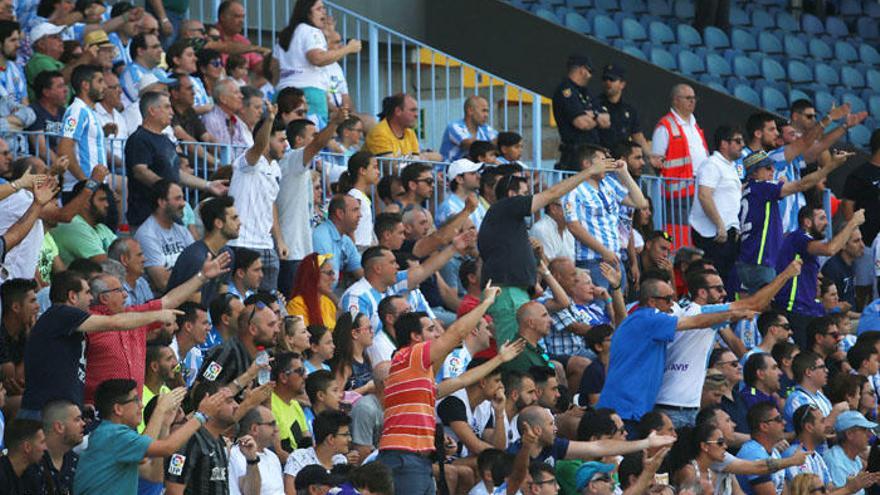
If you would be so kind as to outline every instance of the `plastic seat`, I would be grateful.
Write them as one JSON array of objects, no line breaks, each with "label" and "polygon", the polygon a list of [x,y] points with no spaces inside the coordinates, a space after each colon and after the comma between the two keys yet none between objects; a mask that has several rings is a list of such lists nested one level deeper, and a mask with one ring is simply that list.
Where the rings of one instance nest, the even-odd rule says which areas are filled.
[{"label": "plastic seat", "polygon": [[739,50],[746,52],[752,52],[757,50],[757,41],[752,33],[743,29],[734,28],[732,32],[731,43],[732,41],[732,49]]},{"label": "plastic seat", "polygon": [[842,0],[840,4],[840,14],[843,16],[858,16],[862,14],[861,3],[857,0]]},{"label": "plastic seat", "polygon": [[704,31],[704,42],[707,48],[712,49],[724,49],[730,47],[730,40],[725,32],[713,26],[707,26]]},{"label": "plastic seat", "polygon": [[649,26],[649,37],[652,44],[669,44],[675,42],[675,36],[672,30],[665,23],[658,21],[652,21]]},{"label": "plastic seat", "polygon": [[599,10],[604,11],[617,11],[621,10],[617,0],[595,0],[594,7]]},{"label": "plastic seat", "polygon": [[834,100],[831,94],[825,91],[816,91],[814,95],[813,101],[817,110],[823,114],[829,112],[834,103]]},{"label": "plastic seat", "polygon": [[592,33],[592,30],[588,21],[581,15],[577,13],[569,12],[564,16],[564,25],[569,29],[579,33],[586,34]]},{"label": "plastic seat", "polygon": [[809,96],[801,90],[796,89],[792,89],[789,93],[789,103],[792,104],[796,101],[801,100],[810,100]]},{"label": "plastic seat", "polygon": [[845,93],[842,98],[842,103],[849,103],[851,108],[851,112],[856,113],[862,112],[867,110],[867,106],[864,101],[857,95],[850,93]]},{"label": "plastic seat", "polygon": [[819,84],[831,87],[839,84],[840,82],[837,71],[830,65],[822,63],[817,63],[814,70],[815,81]]},{"label": "plastic seat", "polygon": [[[880,70],[872,69],[868,69],[866,74],[866,78],[867,86],[876,90],[880,90]],[[880,113],[878,113],[876,117],[880,117]]]},{"label": "plastic seat", "polygon": [[679,24],[676,29],[677,33],[677,43],[683,47],[699,46],[702,45],[702,40],[698,30],[687,24]]},{"label": "plastic seat", "polygon": [[768,57],[762,60],[761,65],[761,71],[764,78],[768,81],[784,81],[786,78],[786,74],[784,69],[780,63]]},{"label": "plastic seat", "polygon": [[633,46],[626,46],[621,50],[626,53],[642,60],[646,61],[648,60],[645,54],[642,50],[637,47]]},{"label": "plastic seat", "polygon": [[859,36],[867,40],[877,40],[880,36],[880,28],[878,28],[878,23],[876,19],[862,17],[857,20],[857,31]]},{"label": "plastic seat", "polygon": [[756,92],[750,87],[746,85],[740,84],[735,87],[733,92],[735,97],[748,103],[754,106],[761,106],[760,98],[757,92]]},{"label": "plastic seat", "polygon": [[825,29],[821,21],[816,16],[809,14],[803,14],[801,20],[802,31],[809,35],[819,35],[824,33]]},{"label": "plastic seat", "polygon": [[639,42],[647,41],[648,37],[644,27],[634,19],[624,19],[621,27],[621,31],[623,39],[628,41]]},{"label": "plastic seat", "polygon": [[762,30],[772,29],[776,28],[776,24],[773,16],[768,13],[764,11],[758,10],[754,10],[751,14],[751,22],[753,27],[757,29]]},{"label": "plastic seat", "polygon": [[683,75],[694,75],[706,72],[706,68],[701,58],[692,52],[683,50],[677,55],[679,70]]},{"label": "plastic seat", "polygon": [[695,6],[692,0],[674,0],[673,11],[674,9],[674,15],[680,19],[686,20],[690,20],[694,18],[695,14]]},{"label": "plastic seat", "polygon": [[792,15],[788,11],[783,10],[776,14],[776,24],[780,30],[787,32],[795,33],[800,31],[800,27],[798,23]]},{"label": "plastic seat", "polygon": [[782,54],[783,52],[783,45],[775,35],[766,31],[764,31],[759,34],[758,42],[759,50],[765,54],[769,55]]},{"label": "plastic seat", "polygon": [[873,95],[868,99],[869,105],[869,113],[875,116],[880,115],[880,95]]},{"label": "plastic seat", "polygon": [[857,147],[865,149],[869,146],[871,135],[871,131],[865,125],[858,125],[851,128],[847,131],[847,137],[850,143]]},{"label": "plastic seat", "polygon": [[732,75],[732,70],[730,65],[725,58],[717,54],[709,53],[706,57],[706,68],[708,73],[715,76],[726,77]]},{"label": "plastic seat", "polygon": [[672,7],[667,0],[648,0],[648,12],[652,15],[663,17],[668,17],[672,16]]},{"label": "plastic seat", "polygon": [[806,58],[808,52],[806,44],[798,37],[792,34],[786,34],[783,42],[785,55],[790,58],[797,58],[801,59]]},{"label": "plastic seat", "polygon": [[743,56],[738,56],[734,59],[733,70],[734,74],[739,78],[750,79],[759,77],[761,75],[758,66],[750,58]]},{"label": "plastic seat", "polygon": [[644,14],[648,12],[648,7],[644,0],[621,0],[620,5],[620,9],[624,12],[631,14]]},{"label": "plastic seat", "polygon": [[810,55],[814,58],[821,60],[828,60],[832,58],[833,54],[831,47],[825,42],[818,38],[811,38],[809,44],[809,49]]},{"label": "plastic seat", "polygon": [[751,24],[748,14],[742,9],[736,6],[731,6],[729,16],[729,21],[732,26],[747,26]]},{"label": "plastic seat", "polygon": [[880,4],[873,2],[866,2],[863,6],[864,14],[874,19],[880,19]]},{"label": "plastic seat", "polygon": [[548,9],[544,8],[539,8],[534,11],[534,13],[536,16],[544,19],[555,24],[561,24],[559,19],[554,12]]},{"label": "plastic seat", "polygon": [[782,92],[775,88],[771,87],[763,87],[761,95],[764,108],[773,112],[779,112],[783,110],[787,107],[787,101]]},{"label": "plastic seat", "polygon": [[598,39],[609,40],[617,38],[620,38],[621,34],[617,25],[609,16],[600,14],[595,16],[593,19],[593,33]]},{"label": "plastic seat", "polygon": [[662,68],[669,70],[676,70],[677,68],[675,58],[666,50],[658,48],[652,48],[650,54],[650,59],[651,63],[659,66]]},{"label": "plastic seat", "polygon": [[795,60],[789,60],[787,68],[788,79],[794,84],[803,83],[808,83],[813,81],[813,77],[810,70],[807,65],[802,62]]},{"label": "plastic seat", "polygon": [[720,92],[725,94],[729,94],[728,90],[724,85],[717,82],[709,82],[705,85]]},{"label": "plastic seat", "polygon": [[834,50],[835,54],[834,57],[837,62],[846,63],[851,63],[859,60],[859,56],[854,46],[846,41],[837,41],[834,46]]},{"label": "plastic seat", "polygon": [[566,5],[571,8],[587,8],[593,6],[593,0],[566,0]]},{"label": "plastic seat", "polygon": [[862,62],[869,65],[880,66],[880,53],[872,46],[866,43],[862,43],[859,47],[860,58]]},{"label": "plastic seat", "polygon": [[859,70],[849,66],[843,66],[841,70],[840,76],[842,84],[848,88],[853,89],[860,89],[865,87],[865,79]]},{"label": "plastic seat", "polygon": [[849,36],[849,30],[843,20],[838,17],[830,16],[826,18],[825,28],[826,32],[830,35],[835,38],[845,38]]}]

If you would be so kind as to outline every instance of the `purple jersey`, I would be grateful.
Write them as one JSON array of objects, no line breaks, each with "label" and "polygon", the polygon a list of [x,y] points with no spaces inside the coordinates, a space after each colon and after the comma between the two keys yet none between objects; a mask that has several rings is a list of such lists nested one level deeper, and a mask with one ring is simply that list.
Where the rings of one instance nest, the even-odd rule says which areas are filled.
[{"label": "purple jersey", "polygon": [[782,240],[782,232],[781,217],[779,213],[779,201],[781,196],[782,182],[761,181],[749,180],[743,192],[740,214],[741,234],[741,246],[738,261],[750,264],[759,265],[775,268],[779,245]]},{"label": "purple jersey", "polygon": [[822,316],[824,312],[822,305],[816,301],[819,270],[820,266],[818,258],[808,252],[807,247],[810,242],[814,241],[813,237],[800,228],[785,236],[780,249],[776,265],[777,273],[781,273],[794,259],[801,259],[803,263],[800,275],[788,281],[779,292],[775,299],[775,303],[786,310],[811,316]]}]

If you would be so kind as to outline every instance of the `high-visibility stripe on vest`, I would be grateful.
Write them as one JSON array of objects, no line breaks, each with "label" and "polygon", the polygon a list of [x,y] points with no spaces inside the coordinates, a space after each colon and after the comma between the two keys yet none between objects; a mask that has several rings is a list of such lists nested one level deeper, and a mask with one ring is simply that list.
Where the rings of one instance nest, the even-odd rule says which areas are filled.
[{"label": "high-visibility stripe on vest", "polygon": [[[685,179],[694,179],[693,163],[690,156],[687,138],[682,128],[671,111],[659,120],[658,126],[663,126],[666,130],[669,137],[669,141],[660,173],[662,177],[676,180],[664,181],[664,196],[677,198],[694,196],[694,183]],[[703,146],[708,150],[702,128],[695,126],[703,142]]]}]

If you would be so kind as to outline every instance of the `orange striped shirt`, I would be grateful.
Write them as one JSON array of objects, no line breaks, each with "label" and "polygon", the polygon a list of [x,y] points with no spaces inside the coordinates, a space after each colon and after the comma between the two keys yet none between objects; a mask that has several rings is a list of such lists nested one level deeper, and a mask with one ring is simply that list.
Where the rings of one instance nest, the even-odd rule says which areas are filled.
[{"label": "orange striped shirt", "polygon": [[379,446],[380,450],[402,450],[414,452],[434,452],[435,418],[434,408],[436,397],[436,391],[430,353],[430,341],[414,344],[396,353],[393,358],[389,375],[385,382],[384,397],[384,424]]}]

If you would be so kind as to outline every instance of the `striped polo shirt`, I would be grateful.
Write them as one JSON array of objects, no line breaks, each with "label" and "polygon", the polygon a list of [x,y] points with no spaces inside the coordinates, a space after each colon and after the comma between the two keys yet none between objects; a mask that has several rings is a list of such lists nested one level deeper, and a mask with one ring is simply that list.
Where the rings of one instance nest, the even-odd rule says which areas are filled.
[{"label": "striped polo shirt", "polygon": [[430,341],[414,344],[397,352],[392,359],[390,373],[385,383],[384,400],[384,418],[382,435],[378,450],[400,450],[423,453],[434,451],[435,420],[434,407],[436,400],[436,391],[430,353]]},{"label": "striped polo shirt", "polygon": [[[621,248],[619,228],[621,202],[628,194],[628,190],[614,177],[609,175],[598,182],[598,188],[586,181],[581,184],[562,199],[566,222],[578,221],[585,228],[586,232],[596,239],[613,253],[618,253]],[[576,239],[575,257],[577,261],[588,261],[601,259],[601,255]]]}]

